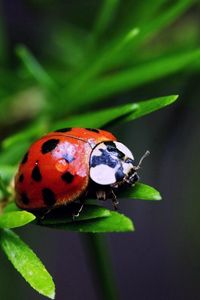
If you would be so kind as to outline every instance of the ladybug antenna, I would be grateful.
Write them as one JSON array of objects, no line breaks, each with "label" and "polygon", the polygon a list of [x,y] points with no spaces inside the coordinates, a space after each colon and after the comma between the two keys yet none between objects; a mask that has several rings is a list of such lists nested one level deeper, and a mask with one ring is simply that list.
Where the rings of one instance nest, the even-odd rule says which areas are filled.
[{"label": "ladybug antenna", "polygon": [[150,151],[147,150],[144,154],[140,159],[138,164],[135,168],[135,170],[141,169],[140,168],[142,163],[144,159],[148,156],[149,156],[150,152]]}]

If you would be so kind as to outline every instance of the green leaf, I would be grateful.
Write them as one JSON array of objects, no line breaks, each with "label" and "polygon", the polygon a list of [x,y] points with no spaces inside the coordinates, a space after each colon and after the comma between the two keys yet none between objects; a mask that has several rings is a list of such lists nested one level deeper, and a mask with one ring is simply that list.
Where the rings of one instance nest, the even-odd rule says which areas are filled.
[{"label": "green leaf", "polygon": [[25,211],[14,211],[12,212],[7,212],[1,215],[0,216],[0,228],[14,228],[23,226],[31,222],[36,218],[32,213]]},{"label": "green leaf", "polygon": [[119,0],[103,0],[103,3],[99,13],[99,15],[96,19],[96,21],[94,27],[94,34],[95,38],[100,35],[104,32],[111,22],[116,11],[116,9],[119,3]]},{"label": "green leaf", "polygon": [[15,233],[8,229],[1,230],[0,239],[0,243],[3,250],[11,262],[17,270],[32,287],[41,294],[50,298],[53,299],[55,298],[55,287],[52,278],[45,268],[42,263],[36,255]]},{"label": "green leaf", "polygon": [[154,111],[158,110],[167,106],[171,104],[177,100],[178,99],[178,95],[172,95],[168,96],[162,97],[152,99],[147,101],[142,101],[138,103],[137,102],[138,109],[133,112],[125,118],[125,121],[131,121],[141,117],[145,115],[149,114]]},{"label": "green leaf", "polygon": [[[92,82],[90,82],[90,87],[84,86],[84,91],[78,90],[76,95],[74,95],[74,102],[76,99],[76,105],[85,105],[89,103],[96,102],[101,98],[105,98],[109,96],[128,89],[138,87],[147,83],[167,76],[175,73],[195,63],[195,61],[198,61],[200,57],[200,50],[198,49],[185,53],[181,53],[167,57],[162,58],[152,61],[143,63],[142,65],[135,66],[132,68],[115,73],[111,75],[102,77],[102,78]],[[71,109],[72,102],[68,101],[68,109]]]},{"label": "green leaf", "polygon": [[73,127],[90,127],[99,128],[106,125],[111,122],[113,121],[117,121],[117,119],[122,119],[126,117],[130,114],[137,110],[137,103],[132,103],[134,104],[129,104],[123,105],[116,107],[110,108],[92,112],[85,114],[76,115],[64,121],[61,121],[54,124],[51,129],[53,130],[64,127],[68,126]]},{"label": "green leaf", "polygon": [[123,105],[116,107],[93,112],[87,114],[77,115],[64,121],[59,122],[55,123],[51,129],[53,130],[64,127],[79,127],[77,126],[86,127],[92,127],[97,128],[104,127],[112,122],[116,123],[124,121],[130,121],[138,118],[157,110],[162,108],[175,102],[178,97],[177,95],[171,95],[169,96],[161,97],[148,100],[140,102]]},{"label": "green leaf", "polygon": [[74,222],[72,219],[72,214],[73,212],[77,212],[80,205],[78,204],[77,206],[74,202],[73,209],[73,210],[66,207],[66,210],[63,206],[60,210],[54,211],[46,215],[44,219],[39,222],[44,225],[61,224],[88,220],[93,219],[102,218],[110,216],[110,211],[107,209],[103,207],[96,205],[84,205],[83,209],[78,217],[77,216]]},{"label": "green leaf", "polygon": [[132,199],[150,200],[161,200],[162,198],[159,192],[154,188],[145,184],[139,183],[138,182],[135,186],[131,187],[120,193],[119,197],[127,198]]},{"label": "green leaf", "polygon": [[195,0],[178,0],[180,1],[176,1],[176,3],[173,3],[169,9],[164,9],[161,7],[162,14],[161,12],[160,14],[160,18],[159,16],[153,20],[152,24],[148,24],[148,26],[146,26],[146,33],[152,33],[154,34],[161,30],[172,23],[190,7],[197,1]]},{"label": "green leaf", "polygon": [[4,182],[8,183],[6,184],[10,183],[11,180],[16,172],[17,168],[13,166],[7,165],[0,165],[0,175]]},{"label": "green leaf", "polygon": [[53,225],[50,226],[51,228],[62,229],[69,231],[84,232],[98,233],[109,232],[122,232],[133,231],[134,229],[132,222],[130,219],[122,214],[118,213],[119,212],[110,211],[110,216],[102,218],[95,219],[83,221],[76,221],[67,224]]},{"label": "green leaf", "polygon": [[4,197],[8,197],[10,194],[7,188],[5,183],[1,177],[0,175],[0,191],[2,194],[3,199]]},{"label": "green leaf", "polygon": [[[53,123],[49,130],[55,130],[60,128],[69,127],[90,127],[99,128],[104,127],[112,122],[116,124],[123,121],[130,121],[143,116],[147,114],[157,110],[170,104],[174,102],[178,97],[177,95],[172,95],[134,103],[126,104],[115,107],[92,112],[85,114],[75,115],[72,117],[65,120]],[[25,152],[25,148],[28,148],[27,144],[27,140],[38,137],[43,134],[41,133],[43,127],[42,125],[41,130],[35,130],[35,126],[31,127],[23,135],[23,132],[14,135],[8,138],[3,142],[6,152],[4,150],[4,155],[1,156],[0,161],[3,160],[3,162],[11,157],[14,161],[15,154],[16,156],[16,162],[19,154]],[[17,150],[20,152],[16,155]],[[47,130],[45,124],[45,128],[47,132]],[[0,175],[1,173],[1,167],[0,169]],[[18,143],[20,139],[20,144]]]},{"label": "green leaf", "polygon": [[15,147],[11,147],[7,148],[3,151],[1,152],[0,159],[0,165],[5,165],[16,166],[16,165],[22,158],[22,156],[27,150],[30,145],[30,142],[29,142],[25,139],[19,143],[16,142]]},{"label": "green leaf", "polygon": [[11,202],[9,203],[4,207],[3,211],[4,213],[13,212],[20,211],[20,210],[17,206],[15,202]]},{"label": "green leaf", "polygon": [[2,145],[3,149],[5,149],[19,143],[19,142],[24,141],[36,139],[37,137],[42,135],[46,130],[47,132],[47,121],[42,119],[43,120],[38,120],[30,125],[30,126],[26,128],[22,131],[18,133],[12,135],[3,140]]},{"label": "green leaf", "polygon": [[35,58],[24,45],[20,45],[16,47],[16,52],[19,57],[22,61],[24,65],[30,73],[37,81],[40,85],[46,88],[51,90],[55,90],[57,88],[56,84],[51,77],[47,73]]}]

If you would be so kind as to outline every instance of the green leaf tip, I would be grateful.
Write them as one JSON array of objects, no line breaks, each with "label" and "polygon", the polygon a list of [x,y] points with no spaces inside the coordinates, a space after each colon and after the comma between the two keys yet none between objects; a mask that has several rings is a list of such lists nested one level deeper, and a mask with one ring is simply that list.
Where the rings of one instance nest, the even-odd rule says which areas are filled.
[{"label": "green leaf tip", "polygon": [[36,218],[32,213],[25,211],[9,211],[11,212],[6,212],[1,215],[0,216],[0,228],[14,228],[23,226],[31,222]]},{"label": "green leaf tip", "polygon": [[163,199],[162,198],[159,192],[154,188],[145,184],[141,183],[137,183],[136,185],[131,187],[131,188],[126,190],[121,193],[120,194],[121,197],[125,197],[131,199],[148,200],[154,200],[158,201]]},{"label": "green leaf tip", "polygon": [[15,233],[8,229],[2,229],[0,237],[0,245],[10,261],[16,269],[24,278],[31,286],[33,288],[38,292],[43,295],[51,299],[55,299],[55,286],[52,278],[40,260],[36,255],[29,247],[29,246],[24,243]]},{"label": "green leaf tip", "polygon": [[165,96],[151,99],[149,100],[138,102],[137,103],[137,109],[127,116],[125,120],[127,121],[131,121],[146,115],[165,107],[173,103],[177,100],[179,96],[177,95],[168,95],[170,96]]}]

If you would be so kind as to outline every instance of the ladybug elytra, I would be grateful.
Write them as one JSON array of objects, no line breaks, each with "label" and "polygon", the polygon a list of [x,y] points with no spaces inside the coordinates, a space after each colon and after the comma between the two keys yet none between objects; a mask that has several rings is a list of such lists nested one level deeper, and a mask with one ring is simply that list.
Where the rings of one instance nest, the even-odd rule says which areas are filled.
[{"label": "ladybug elytra", "polygon": [[138,179],[137,171],[140,167],[142,160],[146,157],[149,152],[147,151],[140,161],[138,165],[134,167],[134,158],[130,150],[120,142],[118,142],[115,136],[109,132],[100,129],[84,128],[64,128],[50,133],[44,136],[32,144],[22,160],[15,178],[16,202],[19,207],[23,209],[30,210],[52,208],[67,204],[79,199],[85,199],[91,192],[96,194],[97,199],[105,200],[110,197],[113,201],[114,207],[118,204],[114,191],[126,185],[133,185]]}]

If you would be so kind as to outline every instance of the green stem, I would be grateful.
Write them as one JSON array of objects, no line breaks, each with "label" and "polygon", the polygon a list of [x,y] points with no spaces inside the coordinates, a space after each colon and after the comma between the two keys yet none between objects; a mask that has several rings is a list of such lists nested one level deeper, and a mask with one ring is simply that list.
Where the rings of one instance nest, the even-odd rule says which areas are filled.
[{"label": "green stem", "polygon": [[111,263],[108,251],[108,246],[105,238],[103,234],[84,234],[84,243],[86,247],[88,258],[93,274],[92,274],[96,284],[99,289],[100,299],[109,300],[115,300],[119,299],[117,289],[112,270]]}]

